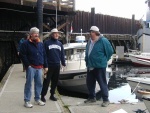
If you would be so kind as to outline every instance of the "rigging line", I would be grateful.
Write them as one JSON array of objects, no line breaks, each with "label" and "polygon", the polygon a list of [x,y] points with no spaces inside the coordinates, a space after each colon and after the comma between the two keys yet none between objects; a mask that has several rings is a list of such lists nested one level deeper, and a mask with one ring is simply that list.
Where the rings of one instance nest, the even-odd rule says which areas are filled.
[{"label": "rigging line", "polygon": [[[81,49],[80,52],[82,54],[78,54],[80,55],[80,63],[79,70],[81,67],[81,59],[82,55],[84,52],[83,53]],[[83,43],[83,42],[82,40],[81,47],[82,49]],[[84,50],[83,49],[83,51],[84,51]]]}]

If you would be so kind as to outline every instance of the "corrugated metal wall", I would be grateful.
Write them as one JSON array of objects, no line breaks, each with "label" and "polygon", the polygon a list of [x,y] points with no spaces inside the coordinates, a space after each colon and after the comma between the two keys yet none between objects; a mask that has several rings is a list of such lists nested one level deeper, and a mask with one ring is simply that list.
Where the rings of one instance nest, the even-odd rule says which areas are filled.
[{"label": "corrugated metal wall", "polygon": [[[99,14],[95,14],[95,25],[99,27],[101,32],[101,33],[106,34],[131,34],[131,31],[132,19],[123,18],[119,17],[116,17],[108,15]],[[72,23],[73,28],[73,32],[80,32],[81,28],[83,32],[87,32],[90,29],[91,25],[91,14],[90,12],[78,11],[77,11],[75,16],[73,18],[73,25]],[[138,29],[138,26],[136,26],[137,20],[135,20],[134,25],[134,29],[133,34],[137,34],[136,33]]]}]

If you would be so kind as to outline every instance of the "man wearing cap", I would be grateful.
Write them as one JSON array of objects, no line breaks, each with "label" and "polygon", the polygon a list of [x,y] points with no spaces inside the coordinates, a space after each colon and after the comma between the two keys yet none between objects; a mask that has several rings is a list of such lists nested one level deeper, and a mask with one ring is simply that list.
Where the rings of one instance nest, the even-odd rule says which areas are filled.
[{"label": "man wearing cap", "polygon": [[102,94],[102,96],[103,102],[101,106],[103,107],[107,107],[109,105],[108,92],[108,87],[106,77],[106,73],[107,61],[109,60],[113,53],[113,49],[110,43],[105,37],[100,34],[99,29],[97,26],[92,26],[90,29],[90,35],[91,37],[88,42],[86,46],[86,54],[85,58],[87,69],[87,76],[86,81],[87,87],[89,91],[89,98],[83,102],[88,103],[96,102],[96,96],[95,92],[96,80],[99,83]]},{"label": "man wearing cap", "polygon": [[48,63],[48,72],[45,78],[44,78],[42,91],[41,94],[41,100],[44,102],[46,102],[45,96],[47,93],[50,82],[51,80],[51,86],[50,93],[51,95],[49,99],[53,101],[57,101],[57,98],[53,95],[55,94],[55,90],[57,86],[58,81],[60,72],[60,66],[63,65],[61,66],[66,66],[64,55],[64,49],[62,43],[59,41],[58,40],[60,31],[59,31],[55,28],[51,30],[50,39],[49,39],[44,42],[44,45],[47,57]]},{"label": "man wearing cap", "polygon": [[40,100],[40,96],[42,88],[42,70],[44,66],[44,72],[45,74],[48,70],[47,58],[46,55],[43,43],[41,41],[40,43],[39,34],[39,29],[35,27],[34,27],[32,28],[31,28],[29,33],[30,37],[28,40],[24,41],[21,45],[20,52],[20,56],[26,68],[26,81],[24,89],[24,106],[28,108],[32,108],[34,106],[30,103],[32,91],[32,82],[34,78],[34,90],[35,98],[34,96],[35,104],[38,105],[43,106],[46,104]]}]

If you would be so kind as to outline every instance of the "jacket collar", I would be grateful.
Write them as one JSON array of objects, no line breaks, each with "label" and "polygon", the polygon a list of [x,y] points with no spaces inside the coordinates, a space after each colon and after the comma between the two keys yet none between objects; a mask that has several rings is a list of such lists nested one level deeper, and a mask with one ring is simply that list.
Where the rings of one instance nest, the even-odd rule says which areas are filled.
[{"label": "jacket collar", "polygon": [[36,39],[38,40],[32,40],[30,37],[29,42],[33,43],[37,43],[40,42],[40,38]]}]

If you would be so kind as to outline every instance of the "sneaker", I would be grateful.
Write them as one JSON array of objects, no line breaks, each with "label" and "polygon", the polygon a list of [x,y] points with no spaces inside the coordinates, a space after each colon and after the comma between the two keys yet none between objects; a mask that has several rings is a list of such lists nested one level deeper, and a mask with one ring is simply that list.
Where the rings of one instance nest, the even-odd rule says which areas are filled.
[{"label": "sneaker", "polygon": [[50,98],[49,99],[53,101],[57,101],[57,98],[53,97],[55,96],[50,96]]},{"label": "sneaker", "polygon": [[36,106],[37,105],[44,106],[46,104],[40,100],[36,100],[38,101],[35,101]]},{"label": "sneaker", "polygon": [[34,106],[29,102],[25,102],[24,105],[26,108],[32,108]]},{"label": "sneaker", "polygon": [[107,107],[110,103],[109,101],[102,101],[104,102],[100,105],[103,107]]},{"label": "sneaker", "polygon": [[88,98],[88,99],[83,102],[86,103],[92,103],[96,102],[96,98],[92,99]]},{"label": "sneaker", "polygon": [[41,99],[41,101],[46,102],[46,100],[44,96],[42,96]]}]

